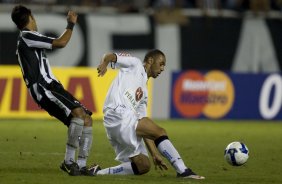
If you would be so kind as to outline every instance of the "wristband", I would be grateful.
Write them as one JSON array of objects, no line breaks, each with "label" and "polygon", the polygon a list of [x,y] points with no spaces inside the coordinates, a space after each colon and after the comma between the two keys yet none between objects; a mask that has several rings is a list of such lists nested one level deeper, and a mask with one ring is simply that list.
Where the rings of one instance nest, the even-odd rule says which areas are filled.
[{"label": "wristband", "polygon": [[68,29],[73,30],[73,29],[75,25],[74,23],[70,22],[68,22],[66,29]]}]

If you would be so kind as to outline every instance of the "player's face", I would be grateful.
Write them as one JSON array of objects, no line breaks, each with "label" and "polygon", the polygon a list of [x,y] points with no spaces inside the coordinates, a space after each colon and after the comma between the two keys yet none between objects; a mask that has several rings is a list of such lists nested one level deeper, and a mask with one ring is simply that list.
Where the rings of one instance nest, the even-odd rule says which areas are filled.
[{"label": "player's face", "polygon": [[159,56],[155,58],[153,64],[151,66],[151,77],[156,78],[160,75],[159,74],[164,71],[164,69],[166,62],[166,58],[164,56],[160,55]]}]

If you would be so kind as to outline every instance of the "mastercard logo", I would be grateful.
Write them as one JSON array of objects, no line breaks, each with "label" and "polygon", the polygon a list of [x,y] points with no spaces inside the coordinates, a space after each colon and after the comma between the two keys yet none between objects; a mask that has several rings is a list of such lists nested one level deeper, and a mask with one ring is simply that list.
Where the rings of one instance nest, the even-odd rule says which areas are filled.
[{"label": "mastercard logo", "polygon": [[224,72],[218,71],[211,71],[204,74],[197,71],[188,71],[181,74],[176,80],[173,87],[173,102],[174,106],[178,112],[182,116],[188,118],[195,118],[203,115],[207,117],[212,119],[216,119],[220,118],[224,116],[229,112],[233,105],[234,101],[234,87],[232,82],[228,76]]}]

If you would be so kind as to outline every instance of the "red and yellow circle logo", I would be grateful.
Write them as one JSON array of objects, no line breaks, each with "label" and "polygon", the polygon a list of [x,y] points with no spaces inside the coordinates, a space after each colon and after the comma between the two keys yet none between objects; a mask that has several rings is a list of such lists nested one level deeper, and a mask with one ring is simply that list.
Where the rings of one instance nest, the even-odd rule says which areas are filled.
[{"label": "red and yellow circle logo", "polygon": [[204,75],[197,71],[187,71],[180,75],[176,81],[174,85],[173,92],[173,102],[176,109],[183,117],[192,118],[198,117],[202,114],[209,118],[216,119],[220,118],[227,114],[231,108],[234,102],[234,87],[232,82],[228,76],[224,73],[220,71],[210,71]]}]

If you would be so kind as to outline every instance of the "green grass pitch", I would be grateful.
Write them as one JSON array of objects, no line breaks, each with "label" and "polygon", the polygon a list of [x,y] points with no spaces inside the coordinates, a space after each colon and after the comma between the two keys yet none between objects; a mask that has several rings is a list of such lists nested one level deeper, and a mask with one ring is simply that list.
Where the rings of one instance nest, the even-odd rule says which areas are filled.
[{"label": "green grass pitch", "polygon": [[[66,127],[62,124],[55,120],[0,120],[0,184],[53,184],[57,183],[64,184],[102,184],[106,183],[113,184],[141,184],[182,183],[229,184],[267,184],[282,183],[282,123],[266,121],[261,122],[249,121],[244,122],[226,121],[210,121],[178,120],[156,121],[160,126],[165,128],[171,140],[179,152],[186,164],[196,172],[206,177],[206,180],[200,181],[180,179],[175,177],[175,172],[169,164],[169,170],[164,172],[156,171],[153,166],[150,172],[145,175],[139,176],[124,176],[70,177],[59,169],[59,165],[64,157],[66,134]],[[118,164],[114,159],[114,153],[106,137],[105,131],[101,121],[95,121],[93,126],[94,140],[88,164],[95,163],[100,164],[103,168]],[[247,145],[250,151],[250,157],[248,161],[245,165],[239,167],[235,167],[228,165],[223,156],[224,150],[228,143],[234,141],[242,141]]]}]

